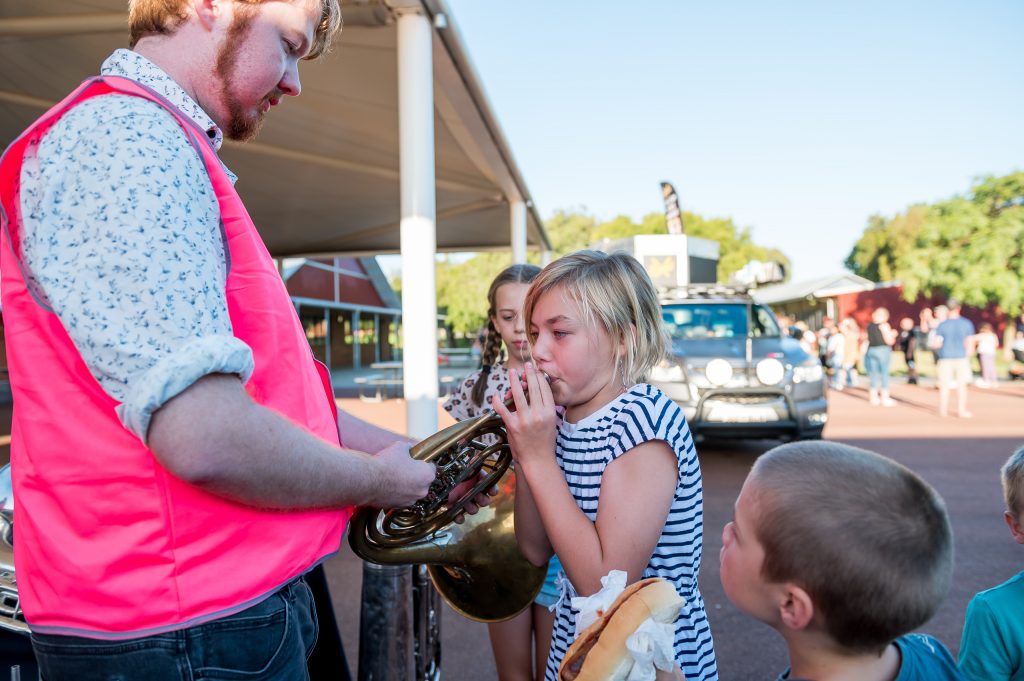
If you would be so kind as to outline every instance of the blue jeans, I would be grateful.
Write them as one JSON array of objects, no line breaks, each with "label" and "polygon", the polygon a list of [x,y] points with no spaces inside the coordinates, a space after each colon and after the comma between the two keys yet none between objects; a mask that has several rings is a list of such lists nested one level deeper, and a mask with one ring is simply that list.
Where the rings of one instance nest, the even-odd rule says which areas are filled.
[{"label": "blue jeans", "polygon": [[891,357],[892,349],[888,346],[872,346],[867,349],[864,360],[865,368],[868,375],[871,389],[874,390],[880,388],[887,391],[889,387]]},{"label": "blue jeans", "polygon": [[317,621],[311,592],[302,579],[290,583],[260,603],[238,613],[185,629],[128,640],[109,641],[65,635],[33,634],[33,643],[43,681],[308,681],[306,658],[313,648],[318,634]]}]

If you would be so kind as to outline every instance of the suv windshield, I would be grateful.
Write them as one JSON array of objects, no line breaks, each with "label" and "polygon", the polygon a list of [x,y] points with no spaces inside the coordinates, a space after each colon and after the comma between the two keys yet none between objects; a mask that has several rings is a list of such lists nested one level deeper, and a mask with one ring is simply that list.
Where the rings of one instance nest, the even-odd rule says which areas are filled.
[{"label": "suv windshield", "polygon": [[[678,340],[717,338],[746,337],[748,332],[747,305],[742,303],[694,302],[683,304],[666,304],[662,306],[662,317],[672,338]],[[773,316],[764,306],[755,304],[751,306],[753,321],[752,337],[780,336],[779,328]]]}]

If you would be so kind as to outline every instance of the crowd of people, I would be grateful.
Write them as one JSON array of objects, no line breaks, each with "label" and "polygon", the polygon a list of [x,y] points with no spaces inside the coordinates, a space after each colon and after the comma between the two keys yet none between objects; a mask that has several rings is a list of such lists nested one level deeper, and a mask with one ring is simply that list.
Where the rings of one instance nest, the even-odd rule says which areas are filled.
[{"label": "crowd of people", "polygon": [[[808,354],[819,357],[827,372],[829,385],[835,391],[858,387],[861,372],[867,375],[869,400],[872,405],[890,407],[897,403],[890,397],[889,386],[894,367],[893,355],[901,357],[907,383],[912,385],[920,383],[919,353],[929,352],[935,369],[935,384],[939,391],[939,414],[948,415],[951,394],[956,393],[956,415],[967,419],[972,415],[967,408],[968,385],[989,389],[999,388],[1000,380],[1024,380],[1024,315],[1009,324],[1005,347],[990,322],[984,322],[976,329],[973,323],[962,315],[962,304],[951,298],[947,304],[923,308],[916,319],[905,315],[894,327],[887,309],[882,307],[872,310],[869,323],[862,329],[853,316],[847,316],[838,322],[826,316],[817,330],[811,329],[806,323],[782,316],[780,322],[784,330],[799,341]],[[1001,348],[1008,362],[1005,379],[1001,379],[997,372],[997,356]],[[973,357],[977,359],[979,369],[977,377],[972,366]]]}]

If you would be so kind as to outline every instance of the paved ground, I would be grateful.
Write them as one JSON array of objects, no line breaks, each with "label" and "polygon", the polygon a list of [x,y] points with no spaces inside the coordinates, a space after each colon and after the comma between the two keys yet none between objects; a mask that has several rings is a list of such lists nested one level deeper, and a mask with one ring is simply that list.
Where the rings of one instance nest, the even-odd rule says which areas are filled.
[{"label": "paved ground", "polygon": [[[957,545],[956,573],[953,588],[943,607],[926,627],[956,652],[967,602],[973,593],[1009,578],[1024,567],[1024,553],[1010,539],[1001,519],[1002,505],[997,470],[1012,450],[1024,442],[1024,384],[1008,384],[997,391],[970,390],[974,420],[940,419],[936,414],[937,391],[927,387],[896,385],[893,391],[899,405],[890,409],[869,406],[863,389],[832,394],[826,437],[879,451],[906,464],[928,479],[945,498],[953,519]],[[772,442],[731,442],[699,445],[704,481],[706,527],[701,582],[715,641],[723,681],[771,678],[785,663],[785,652],[778,637],[768,628],[743,616],[725,598],[717,579],[721,528],[731,515],[731,506],[751,464]],[[442,614],[444,679],[497,680],[485,626],[464,619],[446,608]],[[344,544],[342,551],[325,565],[350,662],[354,668],[358,655],[358,620],[362,566]],[[375,403],[345,396],[338,401],[344,409],[386,427],[402,431],[405,421],[403,400],[393,399]],[[351,379],[346,375],[342,395],[356,395]],[[0,407],[0,426],[9,425],[9,411]],[[1,446],[0,463],[7,461],[7,446]],[[446,424],[447,415],[439,409],[439,421]]]}]

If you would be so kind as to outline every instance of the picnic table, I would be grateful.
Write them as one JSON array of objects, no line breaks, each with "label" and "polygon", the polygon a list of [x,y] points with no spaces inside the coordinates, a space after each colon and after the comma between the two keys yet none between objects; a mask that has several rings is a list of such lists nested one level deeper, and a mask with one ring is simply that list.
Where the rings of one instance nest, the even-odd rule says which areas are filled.
[{"label": "picnic table", "polygon": [[[357,377],[353,380],[359,387],[359,398],[364,401],[378,402],[393,397],[397,398],[402,396],[403,382],[403,361],[382,361],[369,364],[369,369],[381,372]],[[453,385],[459,380],[450,376],[441,376],[439,380],[441,396],[446,396]]]}]

